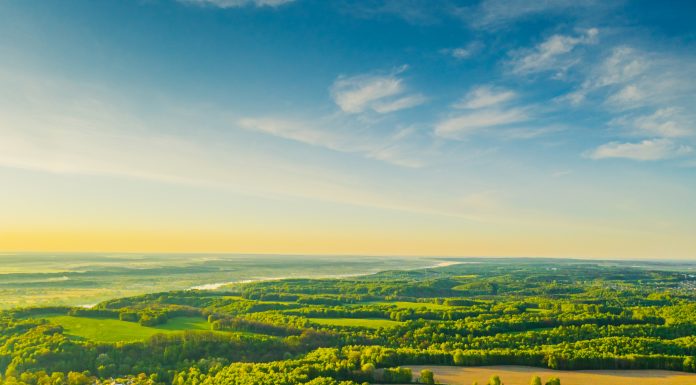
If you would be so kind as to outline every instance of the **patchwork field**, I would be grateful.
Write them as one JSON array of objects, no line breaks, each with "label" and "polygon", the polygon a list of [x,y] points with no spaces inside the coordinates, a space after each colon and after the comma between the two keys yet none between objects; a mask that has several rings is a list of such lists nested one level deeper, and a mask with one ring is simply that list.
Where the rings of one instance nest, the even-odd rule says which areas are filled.
[{"label": "patchwork field", "polygon": [[474,367],[442,366],[426,366],[409,366],[413,371],[415,378],[422,369],[429,369],[433,371],[437,382],[450,385],[469,385],[475,382],[479,384],[487,384],[490,377],[497,374],[505,385],[528,385],[533,375],[539,375],[544,383],[551,377],[558,377],[563,385],[696,385],[696,373],[675,372],[660,370],[598,370],[576,371],[564,371],[522,366],[496,366]]},{"label": "patchwork field", "polygon": [[401,324],[400,322],[382,319],[371,319],[349,318],[309,318],[310,321],[321,325],[344,326],[360,327],[364,327],[376,329],[382,327],[388,327],[395,326]]},{"label": "patchwork field", "polygon": [[146,327],[134,322],[127,322],[114,319],[65,316],[50,316],[45,318],[57,324],[63,326],[65,334],[72,336],[100,342],[108,342],[133,341],[146,339],[158,333],[171,333],[186,330],[210,330],[210,325],[207,321],[200,318],[192,317],[179,317],[171,319],[165,324],[154,327]]}]

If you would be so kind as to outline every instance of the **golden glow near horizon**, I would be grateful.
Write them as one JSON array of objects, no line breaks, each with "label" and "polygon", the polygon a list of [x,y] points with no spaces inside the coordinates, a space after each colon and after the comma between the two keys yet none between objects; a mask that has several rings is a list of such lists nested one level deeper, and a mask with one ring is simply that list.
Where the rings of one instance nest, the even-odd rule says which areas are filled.
[{"label": "golden glow near horizon", "polygon": [[[85,230],[81,232],[43,232],[37,231],[10,233],[3,232],[2,249],[7,252],[95,252],[170,252],[174,253],[191,252],[273,254],[366,255],[435,256],[488,256],[563,257],[592,258],[653,258],[657,255],[669,255],[669,259],[689,259],[692,245],[687,245],[683,248],[670,242],[675,239],[666,239],[658,245],[651,241],[637,243],[635,247],[627,248],[626,238],[613,240],[586,238],[557,239],[546,241],[493,237],[473,239],[466,237],[441,239],[400,236],[382,236],[355,234],[351,237],[332,234],[321,234],[306,232],[295,234],[192,233],[118,232],[98,232]],[[562,253],[557,250],[575,250]]]}]

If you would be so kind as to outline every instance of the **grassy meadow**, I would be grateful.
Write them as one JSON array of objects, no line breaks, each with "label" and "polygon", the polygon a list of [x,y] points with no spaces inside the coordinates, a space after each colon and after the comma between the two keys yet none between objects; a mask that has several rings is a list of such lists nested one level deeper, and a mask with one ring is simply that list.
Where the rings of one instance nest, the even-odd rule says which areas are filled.
[{"label": "grassy meadow", "polygon": [[452,307],[447,305],[434,303],[418,302],[395,301],[391,302],[387,301],[376,301],[372,304],[392,305],[402,309],[417,309],[440,310],[446,310]]},{"label": "grassy meadow", "polygon": [[62,326],[66,335],[98,342],[114,342],[143,340],[160,333],[169,333],[180,332],[186,330],[211,330],[210,325],[206,320],[196,317],[178,317],[170,319],[164,324],[153,327],[143,326],[135,322],[129,322],[106,318],[79,317],[64,315],[56,315],[43,317],[51,322]]},{"label": "grassy meadow", "polygon": [[373,329],[377,329],[383,327],[389,327],[402,324],[399,322],[383,319],[374,319],[352,318],[308,318],[311,322],[322,325],[353,327],[364,327]]}]

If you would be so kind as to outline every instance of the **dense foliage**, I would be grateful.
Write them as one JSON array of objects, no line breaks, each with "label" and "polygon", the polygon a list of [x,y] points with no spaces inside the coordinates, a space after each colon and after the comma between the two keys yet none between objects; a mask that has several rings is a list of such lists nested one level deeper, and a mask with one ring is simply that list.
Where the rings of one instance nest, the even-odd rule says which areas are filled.
[{"label": "dense foliage", "polygon": [[[664,369],[696,372],[696,276],[667,269],[636,268],[575,261],[483,260],[441,268],[412,271],[392,271],[353,279],[296,279],[238,284],[216,291],[180,291],[151,294],[105,301],[90,309],[61,307],[17,309],[0,312],[0,366],[2,383],[37,385],[83,385],[89,383],[116,383],[189,385],[244,384],[350,384],[366,382],[401,383],[412,381],[412,371],[401,366],[421,364],[454,365],[526,365],[559,369]],[[196,316],[209,321],[210,330],[155,335],[147,340],[103,343],[71,335],[47,316],[56,314],[115,319],[147,326],[162,325],[175,318]],[[415,373],[422,383],[434,383],[432,372]],[[370,320],[392,320],[391,327],[370,327]],[[326,318],[348,320],[341,323],[326,322]]]}]

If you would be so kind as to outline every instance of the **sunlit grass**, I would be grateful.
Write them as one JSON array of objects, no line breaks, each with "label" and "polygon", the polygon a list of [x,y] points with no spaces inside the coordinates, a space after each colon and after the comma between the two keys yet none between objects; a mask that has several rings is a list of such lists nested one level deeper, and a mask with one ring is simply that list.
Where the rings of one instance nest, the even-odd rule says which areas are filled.
[{"label": "sunlit grass", "polygon": [[322,325],[342,326],[355,327],[364,327],[376,329],[382,327],[389,327],[401,324],[400,322],[383,319],[373,319],[351,318],[310,318],[310,321]]},{"label": "sunlit grass", "polygon": [[45,318],[52,322],[62,326],[66,335],[102,342],[110,342],[143,340],[160,333],[170,333],[179,332],[185,330],[210,330],[210,325],[205,319],[194,317],[178,317],[171,319],[166,323],[155,327],[146,327],[134,322],[127,322],[114,319],[65,316],[50,316]]}]

